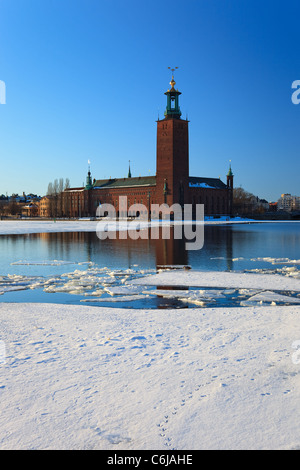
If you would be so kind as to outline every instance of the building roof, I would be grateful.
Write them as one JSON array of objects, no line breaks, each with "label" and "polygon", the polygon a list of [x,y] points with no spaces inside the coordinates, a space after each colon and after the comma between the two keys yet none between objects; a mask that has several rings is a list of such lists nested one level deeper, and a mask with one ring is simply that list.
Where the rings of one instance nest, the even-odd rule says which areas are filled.
[{"label": "building roof", "polygon": [[[132,188],[152,186],[156,186],[156,176],[139,176],[141,177],[118,178],[114,178],[98,180],[94,181],[93,185],[91,189],[103,189],[126,188]],[[227,189],[227,185],[218,178],[194,177],[189,177],[189,187],[212,189]],[[67,188],[64,192],[73,192],[84,191],[84,186],[79,188]]]},{"label": "building roof", "polygon": [[220,180],[222,179],[216,178],[196,177],[189,177],[189,186],[192,187],[208,188],[219,189],[226,189],[227,187],[225,183]]},{"label": "building roof", "polygon": [[93,185],[93,189],[106,189],[128,187],[151,186],[156,185],[156,176],[144,176],[142,177],[121,178],[117,178],[101,180],[96,180]]}]

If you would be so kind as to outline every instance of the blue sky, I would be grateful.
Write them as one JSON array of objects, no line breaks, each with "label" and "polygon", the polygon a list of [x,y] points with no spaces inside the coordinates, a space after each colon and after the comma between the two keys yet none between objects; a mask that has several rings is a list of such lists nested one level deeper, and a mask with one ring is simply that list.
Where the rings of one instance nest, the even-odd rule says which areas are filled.
[{"label": "blue sky", "polygon": [[156,120],[163,117],[166,101],[165,95],[171,76],[168,67],[179,67],[175,74],[176,86],[181,91],[180,102],[183,118],[189,118],[190,160],[190,176],[220,177],[225,181],[230,159],[235,177],[234,184],[270,201],[278,199],[285,192],[300,195],[299,180],[300,169],[299,142],[300,106],[292,103],[292,82],[300,78],[300,1],[238,0],[135,1],[104,0],[0,0],[0,79],[6,83],[6,105],[0,105],[0,194],[30,192],[45,195],[49,181],[69,177],[72,186],[80,186],[85,181],[89,159],[93,178],[123,177],[127,175],[129,159],[133,176],[155,174],[156,158]]}]

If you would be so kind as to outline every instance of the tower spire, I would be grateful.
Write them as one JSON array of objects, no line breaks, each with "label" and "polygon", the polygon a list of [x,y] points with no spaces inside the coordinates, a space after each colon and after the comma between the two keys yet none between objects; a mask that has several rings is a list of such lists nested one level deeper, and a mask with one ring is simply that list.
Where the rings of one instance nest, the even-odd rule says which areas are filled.
[{"label": "tower spire", "polygon": [[129,165],[128,178],[131,178],[132,174],[131,176],[130,162],[130,159],[129,161]]},{"label": "tower spire", "polygon": [[227,176],[233,176],[232,170],[231,167],[231,160],[229,160],[229,170],[227,174]]},{"label": "tower spire", "polygon": [[174,79],[174,70],[179,68],[177,67],[174,68],[168,67],[172,72],[172,78],[170,82],[171,88],[170,90],[169,88],[165,94],[167,97],[167,106],[164,114],[166,118],[175,118],[179,119],[181,115],[181,114],[178,97],[182,93],[177,90],[175,90],[175,87],[176,83]]},{"label": "tower spire", "polygon": [[90,168],[90,160],[88,160],[88,173],[86,179],[86,184],[85,189],[92,189],[93,186],[92,181],[91,173]]}]

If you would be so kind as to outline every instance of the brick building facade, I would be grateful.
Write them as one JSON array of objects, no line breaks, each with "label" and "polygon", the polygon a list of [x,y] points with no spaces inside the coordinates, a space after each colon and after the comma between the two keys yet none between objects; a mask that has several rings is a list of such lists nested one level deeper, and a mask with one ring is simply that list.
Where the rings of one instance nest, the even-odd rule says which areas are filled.
[{"label": "brick building facade", "polygon": [[151,218],[156,218],[160,215],[149,211],[152,205],[165,203],[171,206],[175,203],[182,205],[191,203],[194,210],[197,204],[204,204],[205,215],[232,215],[233,175],[230,167],[227,177],[226,184],[217,178],[193,177],[189,176],[189,142],[188,127],[189,121],[181,119],[181,113],[179,105],[179,98],[180,92],[174,88],[175,84],[174,78],[172,75],[171,87],[165,94],[167,98],[167,105],[163,120],[157,120],[156,171],[156,176],[131,177],[130,167],[127,178],[113,178],[102,180],[92,179],[89,169],[85,187],[69,188],[63,192],[63,201],[64,215],[68,217],[94,217],[98,206],[107,203],[112,205],[115,209],[117,216],[125,216],[119,204],[119,196],[126,196],[128,209],[132,204],[143,204],[148,210]]}]

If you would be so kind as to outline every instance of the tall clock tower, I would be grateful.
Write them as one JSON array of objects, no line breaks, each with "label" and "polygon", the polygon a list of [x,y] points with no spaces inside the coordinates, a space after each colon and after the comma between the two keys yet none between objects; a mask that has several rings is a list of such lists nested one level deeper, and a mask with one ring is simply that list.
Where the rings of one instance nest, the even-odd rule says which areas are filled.
[{"label": "tall clock tower", "polygon": [[189,178],[189,153],[188,130],[188,120],[181,120],[181,113],[179,105],[179,96],[181,93],[174,88],[176,83],[173,75],[170,83],[171,87],[165,94],[167,97],[167,106],[164,114],[165,118],[157,121],[157,152],[156,175],[156,184],[157,198],[159,203],[166,203],[170,206],[174,203],[178,203],[183,206],[183,204],[188,202]]}]

